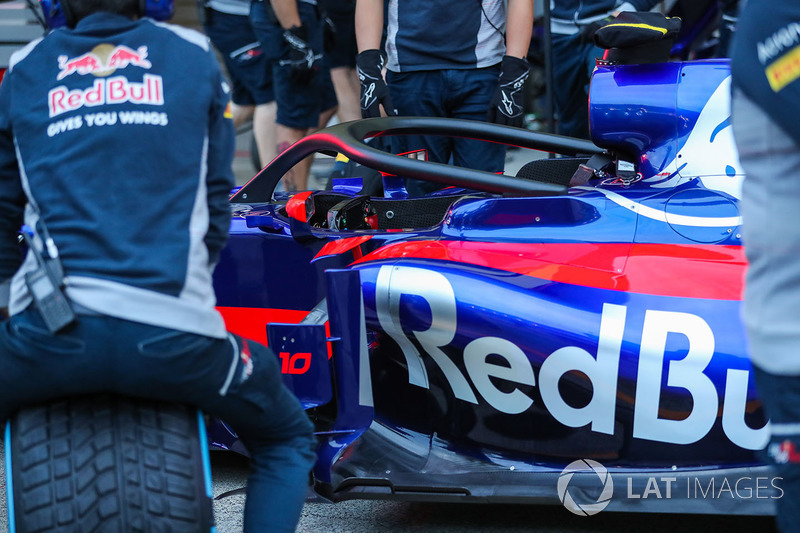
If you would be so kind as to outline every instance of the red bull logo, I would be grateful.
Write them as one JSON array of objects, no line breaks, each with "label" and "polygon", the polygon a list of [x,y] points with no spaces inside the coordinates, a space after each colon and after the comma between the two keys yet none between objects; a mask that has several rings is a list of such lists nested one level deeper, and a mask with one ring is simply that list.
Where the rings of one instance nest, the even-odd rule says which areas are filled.
[{"label": "red bull logo", "polygon": [[147,59],[147,46],[141,46],[135,51],[125,46],[119,46],[114,49],[109,57],[107,64],[107,68],[112,69],[120,69],[129,66],[134,66],[146,69],[151,68],[151,64]]},{"label": "red bull logo", "polygon": [[95,80],[91,87],[84,89],[70,89],[63,85],[51,89],[48,94],[49,117],[53,117],[69,111],[75,111],[85,106],[90,107],[127,103],[160,106],[164,105],[164,97],[163,80],[161,76],[149,74],[144,74],[142,82],[131,81],[123,76],[116,76],[109,78]]},{"label": "red bull logo", "polygon": [[102,66],[101,60],[92,51],[75,58],[68,58],[68,56],[60,56],[58,57],[60,71],[56,80],[60,80],[69,75],[75,73],[82,75],[89,74],[101,70]]},{"label": "red bull logo", "polygon": [[73,74],[83,75],[108,76],[116,70],[132,66],[148,69],[153,65],[147,59],[148,53],[147,46],[141,46],[135,50],[123,45],[115,46],[108,44],[102,44],[95,47],[91,51],[77,57],[59,56],[58,61],[59,72],[56,80],[61,80]]}]

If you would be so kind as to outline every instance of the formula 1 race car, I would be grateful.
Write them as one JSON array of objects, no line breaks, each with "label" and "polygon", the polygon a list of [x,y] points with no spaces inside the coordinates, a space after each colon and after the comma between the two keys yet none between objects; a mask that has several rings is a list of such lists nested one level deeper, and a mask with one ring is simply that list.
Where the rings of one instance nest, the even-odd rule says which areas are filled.
[{"label": "formula 1 race car", "polygon": [[[315,422],[320,443],[314,472],[317,492],[328,499],[383,498],[560,504],[588,513],[599,506],[618,511],[769,514],[782,491],[755,453],[767,444],[767,423],[755,391],[740,314],[744,268],[738,202],[743,177],[730,130],[730,72],[727,60],[597,66],[590,93],[591,142],[483,123],[433,118],[383,118],[340,124],[311,135],[288,149],[232,196],[231,238],[214,275],[219,307],[231,331],[269,344],[281,361],[284,376]],[[403,134],[441,135],[472,138],[555,153],[562,157],[532,160],[513,177],[424,161],[418,152],[399,157],[373,147],[374,139]],[[381,174],[383,195],[366,195],[360,178],[334,179],[332,189],[281,195],[274,192],[277,182],[294,164],[314,152],[344,156]],[[233,433],[219,420],[210,429],[210,443],[217,448],[242,450]],[[408,198],[402,178],[434,181],[446,187],[421,198]]]}]

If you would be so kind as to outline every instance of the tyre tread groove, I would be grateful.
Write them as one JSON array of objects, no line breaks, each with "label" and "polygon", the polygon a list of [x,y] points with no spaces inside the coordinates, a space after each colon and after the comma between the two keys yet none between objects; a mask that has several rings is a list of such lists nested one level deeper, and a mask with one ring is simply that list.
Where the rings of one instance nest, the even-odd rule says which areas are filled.
[{"label": "tyre tread groove", "polygon": [[210,498],[206,495],[202,453],[197,436],[197,421],[192,409],[182,406],[104,395],[66,399],[23,410],[11,420],[11,451],[16,525],[18,533],[45,531],[209,531],[213,523]]}]

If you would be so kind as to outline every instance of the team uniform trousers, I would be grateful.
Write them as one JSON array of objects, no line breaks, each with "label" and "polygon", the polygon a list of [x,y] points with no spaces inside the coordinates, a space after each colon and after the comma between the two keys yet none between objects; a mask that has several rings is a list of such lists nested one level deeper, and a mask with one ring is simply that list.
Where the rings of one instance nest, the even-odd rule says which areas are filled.
[{"label": "team uniform trousers", "polygon": [[[282,383],[278,359],[264,346],[248,340],[250,357],[242,356],[242,340],[231,336],[219,339],[98,315],[80,315],[78,323],[55,335],[48,332],[36,308],[30,308],[0,323],[0,351],[3,355],[3,367],[0,376],[0,419],[5,420],[16,406],[76,395],[106,392],[197,406],[206,413],[220,418],[233,428],[252,456],[252,472],[248,481],[244,525],[247,532],[292,532],[299,518],[315,456],[311,424],[297,400]],[[272,502],[269,514],[258,502]]]},{"label": "team uniform trousers", "polygon": [[208,8],[206,12],[204,30],[223,58],[232,86],[231,100],[236,104],[244,106],[265,104],[274,101],[271,67],[252,28],[249,16],[225,13]]},{"label": "team uniform trousers", "polygon": [[[785,493],[776,502],[778,509],[778,525],[782,531],[796,531],[800,520],[800,146],[763,111],[739,90],[733,90],[733,126],[741,164],[746,174],[742,196],[743,236],[748,265],[743,312],[748,337],[751,360],[755,368],[757,390],[771,424],[771,438],[764,455],[767,462],[773,464],[776,477],[783,478],[777,483]],[[785,453],[793,448],[798,454],[781,453],[781,447]]]},{"label": "team uniform trousers", "polygon": [[330,68],[356,68],[356,57],[358,53],[355,31],[355,2],[351,0],[335,0],[325,3],[325,14],[333,23],[335,30],[335,43],[331,49],[325,51]]},{"label": "team uniform trousers", "polygon": [[[426,70],[403,72],[388,71],[386,77],[393,105],[400,116],[446,117],[479,121],[485,121],[491,98],[496,87],[500,69],[499,65],[485,68]],[[398,154],[420,149],[427,149],[429,160],[442,163],[450,162],[457,166],[492,172],[502,172],[505,164],[505,147],[499,144],[467,139],[449,138],[438,136],[404,135],[392,137],[392,151]],[[408,179],[406,185],[410,196],[420,196],[442,188],[439,184]]]},{"label": "team uniform trousers", "polygon": [[553,97],[558,115],[557,133],[566,136],[589,139],[588,105],[589,86],[592,73],[596,65],[596,59],[603,57],[604,51],[590,42],[586,42],[579,32],[572,35],[563,35],[553,34],[552,39]]}]

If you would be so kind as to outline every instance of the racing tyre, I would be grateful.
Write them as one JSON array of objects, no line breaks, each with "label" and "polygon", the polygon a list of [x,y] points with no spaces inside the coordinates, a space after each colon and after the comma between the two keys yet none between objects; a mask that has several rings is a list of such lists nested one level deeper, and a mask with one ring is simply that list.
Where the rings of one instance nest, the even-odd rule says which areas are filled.
[{"label": "racing tyre", "polygon": [[210,473],[204,422],[197,410],[185,406],[104,395],[57,400],[40,406],[23,409],[6,426],[6,471],[10,531],[20,533],[51,531],[87,532],[209,532],[213,526]]}]

